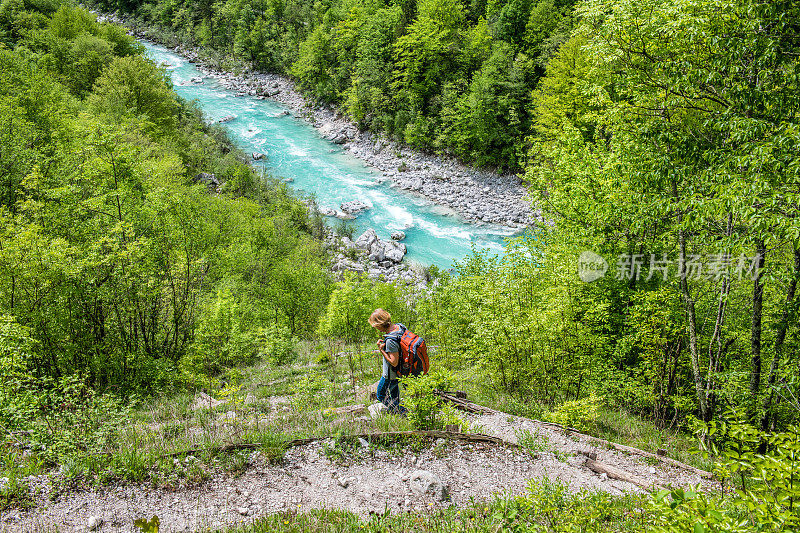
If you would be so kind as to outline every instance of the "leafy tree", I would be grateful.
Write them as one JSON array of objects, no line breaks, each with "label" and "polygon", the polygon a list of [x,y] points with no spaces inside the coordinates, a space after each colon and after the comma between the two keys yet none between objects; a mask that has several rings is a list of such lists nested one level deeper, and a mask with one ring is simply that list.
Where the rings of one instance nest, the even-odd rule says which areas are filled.
[{"label": "leafy tree", "polygon": [[165,135],[174,132],[176,122],[175,113],[177,106],[176,97],[164,72],[150,62],[138,56],[116,58],[98,80],[92,94],[88,100],[89,105],[99,114],[105,115],[116,121],[135,120],[146,130],[153,130]]}]

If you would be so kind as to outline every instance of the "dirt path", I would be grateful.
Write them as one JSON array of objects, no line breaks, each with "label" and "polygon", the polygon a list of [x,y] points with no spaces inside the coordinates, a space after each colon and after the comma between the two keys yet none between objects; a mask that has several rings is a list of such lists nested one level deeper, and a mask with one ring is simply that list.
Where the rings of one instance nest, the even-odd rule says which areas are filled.
[{"label": "dirt path", "polygon": [[[704,482],[700,475],[663,465],[650,464],[644,459],[595,445],[533,421],[499,412],[465,415],[475,427],[485,433],[513,443],[521,441],[536,450],[534,455],[521,448],[438,439],[415,453],[410,446],[392,449],[357,441],[350,447],[338,445],[331,440],[315,442],[289,449],[281,466],[269,465],[258,452],[248,454],[243,475],[220,474],[198,487],[172,491],[158,490],[147,484],[114,486],[95,490],[72,492],[50,499],[44,480],[38,480],[37,506],[31,510],[0,513],[0,531],[88,531],[97,523],[101,531],[136,531],[132,520],[158,515],[163,531],[192,531],[240,524],[277,511],[322,508],[342,508],[363,516],[389,508],[393,512],[418,511],[488,499],[498,493],[523,494],[531,479],[558,479],[575,491],[598,490],[617,495],[627,492],[643,492],[642,487],[596,474],[585,466],[586,454],[596,454],[596,459],[656,485],[687,486]],[[421,493],[424,482],[432,486],[428,493]]]},{"label": "dirt path", "polygon": [[484,433],[512,443],[518,443],[521,437],[544,451],[544,454],[551,453],[564,458],[579,471],[578,477],[592,477],[598,479],[600,490],[604,490],[612,494],[619,490],[628,491],[642,491],[641,487],[622,481],[609,479],[607,475],[597,474],[583,464],[589,455],[605,465],[613,467],[645,482],[646,486],[665,487],[683,487],[699,484],[705,486],[711,482],[698,473],[640,456],[628,454],[600,445],[574,433],[569,434],[545,424],[500,412],[493,413],[467,415],[472,423],[482,428]]}]

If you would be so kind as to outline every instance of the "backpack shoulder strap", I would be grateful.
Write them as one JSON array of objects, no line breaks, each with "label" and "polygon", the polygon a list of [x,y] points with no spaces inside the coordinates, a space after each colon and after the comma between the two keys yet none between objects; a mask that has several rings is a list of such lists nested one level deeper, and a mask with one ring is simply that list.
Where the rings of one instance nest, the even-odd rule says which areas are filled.
[{"label": "backpack shoulder strap", "polygon": [[393,332],[384,334],[384,339],[388,339],[391,338],[397,341],[399,345],[402,335],[405,333],[406,329],[402,324],[398,324],[399,327],[400,325],[400,330]]}]

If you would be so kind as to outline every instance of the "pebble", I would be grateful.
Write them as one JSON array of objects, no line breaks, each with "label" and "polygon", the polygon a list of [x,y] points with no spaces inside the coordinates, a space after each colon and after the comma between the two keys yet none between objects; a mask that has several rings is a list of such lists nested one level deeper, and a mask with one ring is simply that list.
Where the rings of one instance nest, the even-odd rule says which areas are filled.
[{"label": "pebble", "polygon": [[450,498],[448,487],[440,478],[431,472],[426,470],[417,470],[410,475],[410,487],[412,491],[419,495],[425,495],[430,496],[436,501],[448,501]]},{"label": "pebble", "polygon": [[87,523],[87,528],[91,531],[98,529],[103,523],[103,518],[99,516],[91,516]]}]

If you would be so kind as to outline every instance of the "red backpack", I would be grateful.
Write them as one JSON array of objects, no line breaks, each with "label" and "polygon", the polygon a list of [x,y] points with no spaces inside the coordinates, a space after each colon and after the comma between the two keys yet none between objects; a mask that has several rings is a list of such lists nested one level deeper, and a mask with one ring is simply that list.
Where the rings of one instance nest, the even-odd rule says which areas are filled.
[{"label": "red backpack", "polygon": [[402,378],[412,376],[416,377],[422,375],[427,374],[429,369],[429,360],[425,340],[421,337],[415,334],[402,325],[400,325],[400,332],[394,335],[399,336],[398,341],[400,346],[399,361],[398,365],[395,369],[398,377]]}]

